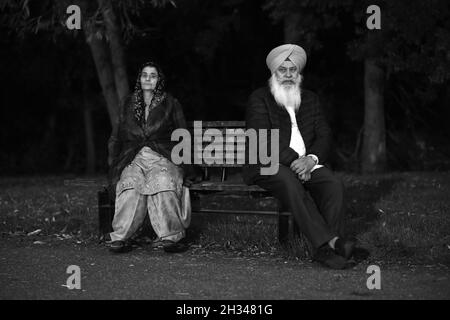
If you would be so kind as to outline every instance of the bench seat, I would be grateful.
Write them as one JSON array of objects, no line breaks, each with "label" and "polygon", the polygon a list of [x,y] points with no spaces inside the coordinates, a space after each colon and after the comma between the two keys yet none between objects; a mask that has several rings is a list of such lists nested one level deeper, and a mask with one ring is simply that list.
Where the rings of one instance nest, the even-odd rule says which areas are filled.
[{"label": "bench seat", "polygon": [[[232,160],[231,164],[224,161],[220,164],[211,163],[206,161],[199,165],[203,171],[203,181],[198,183],[193,184],[190,188],[192,209],[193,213],[241,214],[250,214],[273,215],[278,216],[278,236],[280,242],[284,242],[289,236],[298,232],[294,225],[292,215],[281,207],[280,203],[269,192],[258,186],[254,185],[249,186],[245,184],[240,176],[234,175],[232,179],[228,179],[228,170],[233,169],[242,169],[242,164],[238,161],[244,157],[245,151],[245,142],[244,138],[245,121],[216,121],[212,122],[203,122],[201,130],[204,134],[206,130],[212,129],[216,132],[220,132],[225,133],[231,131],[237,133],[235,137],[228,137],[223,140],[223,150],[235,150],[228,154],[224,151],[221,155],[222,159]],[[256,197],[263,197],[274,202],[276,209],[255,209],[245,210],[237,208],[234,205],[232,209],[202,207],[197,197],[202,194],[212,194],[220,196],[233,195]],[[114,204],[113,200],[109,199],[107,191],[103,190],[98,192],[99,225],[100,235],[103,236],[108,232],[112,231],[111,222],[114,215]],[[221,169],[221,179],[216,179],[209,174],[210,170]],[[192,134],[194,125],[192,122],[188,124]],[[207,146],[208,142],[203,141],[202,144]]]}]

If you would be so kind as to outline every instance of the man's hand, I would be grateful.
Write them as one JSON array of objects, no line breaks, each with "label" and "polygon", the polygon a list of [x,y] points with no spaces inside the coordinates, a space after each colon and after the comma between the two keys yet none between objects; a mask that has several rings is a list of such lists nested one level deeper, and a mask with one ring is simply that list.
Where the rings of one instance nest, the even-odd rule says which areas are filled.
[{"label": "man's hand", "polygon": [[304,173],[300,175],[298,175],[298,177],[301,181],[303,183],[310,180],[311,178],[311,172],[308,172]]},{"label": "man's hand", "polygon": [[303,175],[305,173],[310,173],[312,169],[315,165],[316,164],[313,158],[308,156],[303,156],[293,161],[290,166],[291,170],[293,171],[299,176]]}]

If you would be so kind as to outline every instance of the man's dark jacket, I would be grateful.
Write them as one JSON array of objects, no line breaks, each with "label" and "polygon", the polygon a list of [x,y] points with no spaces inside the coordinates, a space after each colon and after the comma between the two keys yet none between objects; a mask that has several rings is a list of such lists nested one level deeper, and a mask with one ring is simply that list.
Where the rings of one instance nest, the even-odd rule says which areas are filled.
[{"label": "man's dark jacket", "polygon": [[[246,123],[247,129],[279,129],[279,163],[289,167],[292,161],[299,157],[296,151],[289,147],[291,134],[291,124],[290,117],[285,108],[277,104],[268,86],[255,90],[250,96],[246,112]],[[306,154],[315,154],[319,159],[319,164],[324,164],[327,160],[332,140],[331,131],[322,113],[318,97],[311,91],[302,89],[302,99],[301,104],[296,114],[297,123],[301,134],[305,144]],[[254,184],[254,181],[260,173],[261,164],[246,164],[243,169],[243,175],[244,181],[248,184]],[[270,151],[270,143],[268,147]]]}]

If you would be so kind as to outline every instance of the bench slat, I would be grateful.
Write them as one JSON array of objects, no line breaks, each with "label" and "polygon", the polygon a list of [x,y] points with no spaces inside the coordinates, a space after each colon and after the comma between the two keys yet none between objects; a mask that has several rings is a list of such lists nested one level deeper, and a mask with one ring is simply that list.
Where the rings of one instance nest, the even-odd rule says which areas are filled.
[{"label": "bench slat", "polygon": [[245,159],[245,154],[228,154],[224,156],[225,155],[219,154],[214,154],[211,156],[205,156],[201,157],[201,155],[197,155],[199,156],[204,160],[216,160],[220,159],[224,161],[228,159],[232,160],[235,159]]},{"label": "bench slat", "polygon": [[212,213],[233,214],[251,214],[264,215],[291,216],[290,212],[269,211],[255,210],[232,210],[210,209],[201,209],[194,207],[192,209],[193,214],[194,213]]},{"label": "bench slat", "polygon": [[[202,121],[202,127],[205,128],[228,128],[232,127],[241,128],[245,128],[247,122],[243,121]],[[194,123],[193,121],[188,121],[187,124],[188,127],[191,128],[193,127]]]},{"label": "bench slat", "polygon": [[252,192],[260,192],[267,193],[269,192],[259,186],[253,185],[249,186],[241,183],[231,183],[227,181],[203,181],[197,184],[193,184],[190,188],[190,190],[195,191],[202,191],[206,190],[217,191],[231,191]]}]

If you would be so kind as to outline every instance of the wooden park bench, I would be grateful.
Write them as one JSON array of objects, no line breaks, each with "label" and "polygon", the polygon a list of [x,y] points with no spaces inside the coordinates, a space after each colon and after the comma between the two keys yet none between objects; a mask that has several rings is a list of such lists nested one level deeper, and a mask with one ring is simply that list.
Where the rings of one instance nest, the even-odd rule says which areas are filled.
[{"label": "wooden park bench", "polygon": [[[223,157],[223,163],[219,164],[215,163],[210,164],[206,163],[208,159],[204,157],[202,163],[197,165],[203,169],[203,181],[194,184],[190,187],[192,208],[192,213],[239,214],[270,215],[274,215],[278,216],[278,237],[280,242],[284,242],[290,235],[298,232],[292,220],[292,215],[281,207],[278,201],[267,191],[255,185],[248,186],[243,182],[242,178],[230,180],[228,178],[227,170],[234,168],[242,169],[242,161],[245,157],[245,139],[244,135],[245,127],[245,121],[213,121],[211,122],[201,122],[202,133],[209,129],[214,129],[218,130],[222,133],[223,141],[223,154],[218,156]],[[195,195],[204,193],[210,194],[214,193],[215,196],[240,195],[250,197],[265,197],[266,200],[275,201],[275,206],[276,210],[272,210],[224,209],[201,207]],[[112,231],[111,224],[114,213],[114,203],[109,200],[108,194],[105,190],[98,192],[98,201],[100,234],[103,235]],[[219,170],[220,174],[220,180],[212,180],[210,172]],[[235,135],[230,137],[226,134],[230,129],[234,131]],[[203,141],[202,146],[210,145],[210,142]],[[191,122],[188,127],[193,127]]]}]

